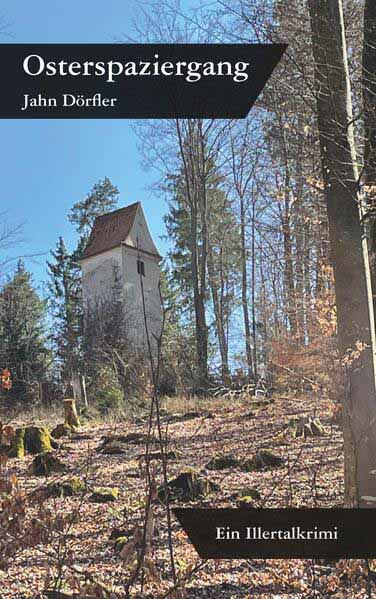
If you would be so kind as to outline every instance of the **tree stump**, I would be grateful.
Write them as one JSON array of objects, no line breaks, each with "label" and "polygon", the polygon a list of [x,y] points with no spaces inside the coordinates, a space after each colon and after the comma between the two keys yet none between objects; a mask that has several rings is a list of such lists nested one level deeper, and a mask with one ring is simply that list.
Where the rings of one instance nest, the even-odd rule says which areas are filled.
[{"label": "tree stump", "polygon": [[24,442],[25,432],[25,428],[18,428],[16,430],[12,445],[8,449],[7,453],[8,457],[19,458],[23,458],[25,454]]},{"label": "tree stump", "polygon": [[66,470],[66,466],[61,461],[61,460],[54,456],[52,452],[38,454],[34,459],[32,463],[31,468],[32,473],[36,476],[48,476],[52,473],[64,473]]},{"label": "tree stump", "polygon": [[78,428],[80,425],[79,418],[77,412],[76,404],[75,399],[64,399],[64,406],[65,424],[73,428]]},{"label": "tree stump", "polygon": [[304,439],[308,437],[319,437],[325,435],[325,429],[321,422],[318,418],[305,417],[301,418],[292,419],[289,424],[290,428],[292,428],[292,433],[295,438],[303,437]]},{"label": "tree stump", "polygon": [[256,452],[253,457],[244,461],[241,466],[241,470],[245,472],[250,472],[267,469],[282,467],[284,464],[284,459],[281,457],[272,453],[271,449],[261,449]]},{"label": "tree stump", "polygon": [[53,441],[47,427],[30,426],[25,429],[24,442],[24,446],[26,451],[32,454],[46,453],[50,452],[54,449],[53,445]]},{"label": "tree stump", "polygon": [[26,452],[32,454],[39,454],[50,453],[59,446],[52,438],[47,428],[48,427],[41,427],[31,426],[29,427],[16,429],[15,434],[12,440],[12,444],[8,448],[7,453],[8,457],[23,458]]},{"label": "tree stump", "polygon": [[67,436],[75,430],[74,428],[70,426],[65,423],[61,423],[57,425],[56,425],[52,431],[51,432],[51,436],[55,439],[59,439],[62,437]]},{"label": "tree stump", "polygon": [[[199,472],[192,468],[187,468],[179,473],[177,477],[169,481],[167,487],[167,491],[170,501],[180,500],[187,501],[191,501],[205,497],[212,491],[218,491],[220,490],[219,486],[208,479],[200,475]],[[166,501],[166,490],[163,485],[158,488],[158,498],[162,503]]]}]

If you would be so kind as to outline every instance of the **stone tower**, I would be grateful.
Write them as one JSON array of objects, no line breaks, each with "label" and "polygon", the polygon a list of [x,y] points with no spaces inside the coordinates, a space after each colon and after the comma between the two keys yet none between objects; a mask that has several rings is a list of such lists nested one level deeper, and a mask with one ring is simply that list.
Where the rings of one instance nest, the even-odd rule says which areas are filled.
[{"label": "stone tower", "polygon": [[127,337],[134,349],[146,351],[147,347],[146,327],[147,327],[154,352],[156,348],[155,336],[159,337],[161,331],[162,319],[159,286],[160,270],[159,265],[161,258],[150,233],[141,204],[138,202],[96,218],[89,240],[80,262],[82,271],[84,313],[86,319],[89,313],[93,314],[99,305],[103,306],[112,301],[116,289],[118,306],[122,308]]}]

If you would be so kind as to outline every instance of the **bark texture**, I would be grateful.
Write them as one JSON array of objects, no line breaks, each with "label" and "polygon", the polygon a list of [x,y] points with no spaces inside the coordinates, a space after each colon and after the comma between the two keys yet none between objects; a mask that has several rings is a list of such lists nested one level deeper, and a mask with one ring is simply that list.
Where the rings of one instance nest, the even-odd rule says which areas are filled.
[{"label": "bark texture", "polygon": [[352,111],[342,4],[341,0],[308,0],[311,21],[313,54],[315,65],[315,83],[317,102],[317,114],[323,175],[327,208],[332,261],[334,270],[338,325],[338,341],[340,353],[346,370],[346,391],[343,395],[344,432],[345,440],[345,482],[346,502],[348,506],[374,507],[375,502],[366,498],[376,498],[376,478],[372,473],[376,468],[376,410],[374,361],[374,324],[367,250],[364,241],[360,212],[357,171],[353,128],[351,124]]},{"label": "bark texture", "polygon": [[365,204],[367,212],[367,235],[369,243],[369,251],[373,293],[374,312],[376,307],[376,189],[376,4],[374,0],[365,0],[364,17],[363,70],[362,77],[364,116],[364,132],[365,136],[363,180],[365,196]]},{"label": "bark texture", "polygon": [[79,428],[80,424],[77,412],[76,403],[74,399],[65,399],[64,402],[65,426],[66,425],[73,428]]}]

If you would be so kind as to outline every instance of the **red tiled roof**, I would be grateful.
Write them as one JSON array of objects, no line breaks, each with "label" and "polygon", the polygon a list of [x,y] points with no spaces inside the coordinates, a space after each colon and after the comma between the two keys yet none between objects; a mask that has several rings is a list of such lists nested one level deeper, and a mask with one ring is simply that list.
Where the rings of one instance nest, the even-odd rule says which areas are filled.
[{"label": "red tiled roof", "polygon": [[112,212],[103,215],[96,218],[94,224],[88,243],[83,253],[82,258],[87,258],[102,252],[119,246],[124,242],[131,231],[139,204],[139,201],[130,205]]}]

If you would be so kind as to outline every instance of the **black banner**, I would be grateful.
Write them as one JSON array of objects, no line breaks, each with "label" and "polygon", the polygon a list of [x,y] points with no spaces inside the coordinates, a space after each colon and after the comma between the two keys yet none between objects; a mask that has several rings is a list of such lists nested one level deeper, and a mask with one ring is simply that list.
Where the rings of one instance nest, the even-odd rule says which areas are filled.
[{"label": "black banner", "polygon": [[371,509],[215,509],[177,508],[173,511],[201,558],[211,559],[260,558],[302,558],[355,559],[376,557],[376,510]]},{"label": "black banner", "polygon": [[192,118],[244,118],[258,97],[286,49],[286,45],[238,44],[177,44],[173,45],[125,44],[0,44],[1,93],[0,98],[0,118]]}]

